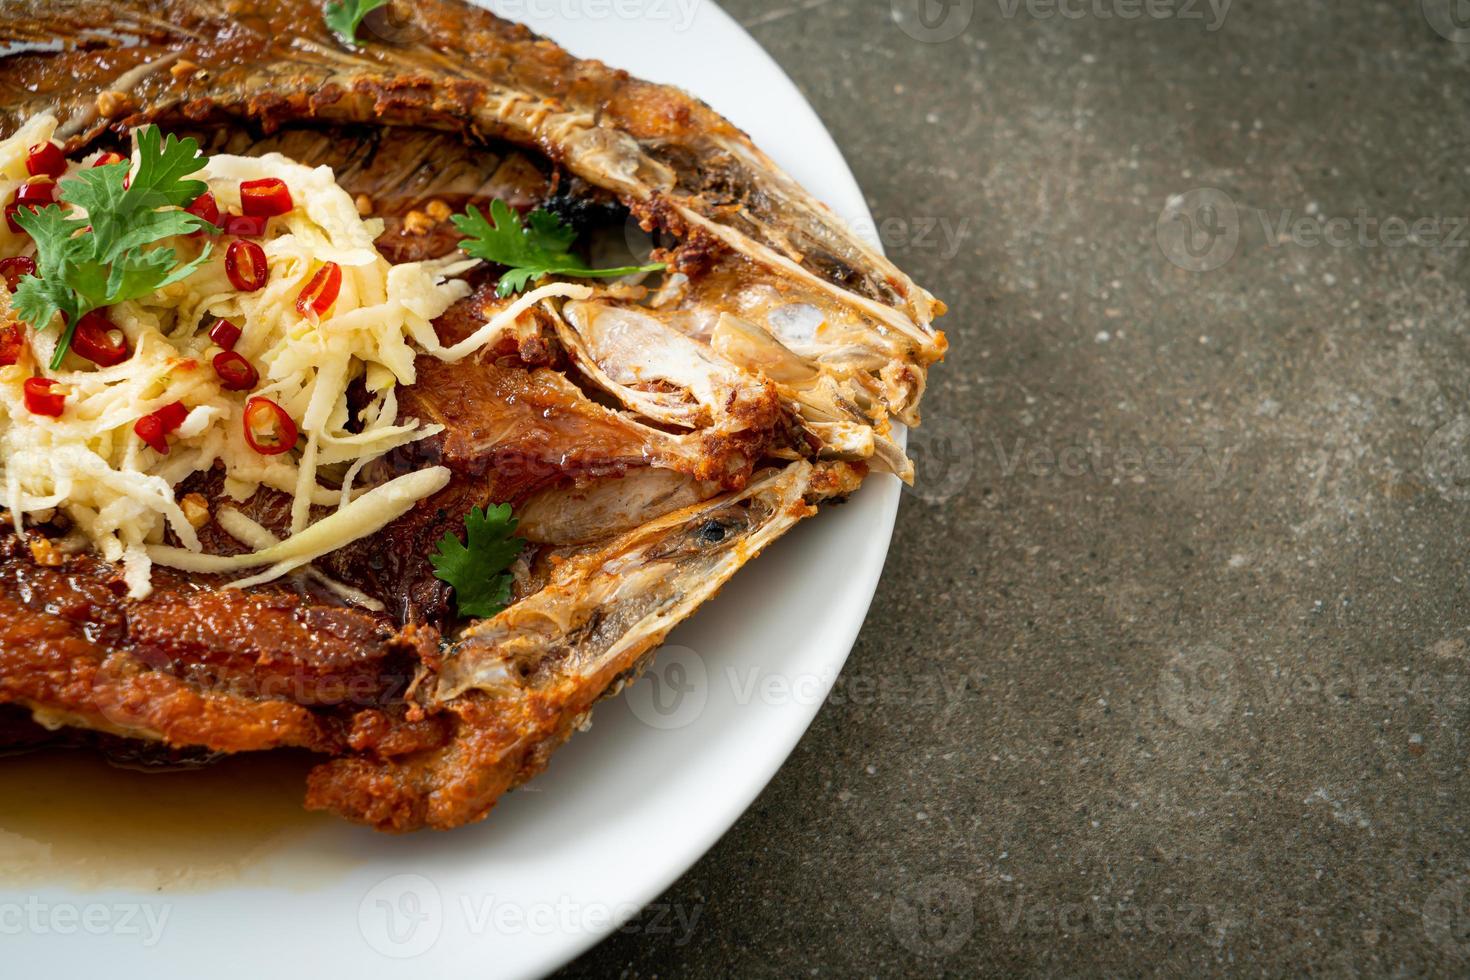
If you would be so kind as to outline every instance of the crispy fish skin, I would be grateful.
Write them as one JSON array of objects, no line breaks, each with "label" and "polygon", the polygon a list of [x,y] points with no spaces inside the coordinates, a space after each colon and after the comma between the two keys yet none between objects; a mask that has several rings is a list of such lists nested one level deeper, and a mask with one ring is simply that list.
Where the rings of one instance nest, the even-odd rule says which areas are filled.
[{"label": "crispy fish skin", "polygon": [[546,588],[466,630],[436,671],[425,670],[420,681],[423,702],[454,719],[454,734],[444,745],[400,759],[380,760],[364,754],[322,764],[309,776],[307,808],[329,810],[387,832],[451,828],[484,817],[503,793],[544,770],[551,753],[583,723],[595,702],[635,678],[667,633],[724,585],[742,565],[802,519],[816,514],[819,501],[852,492],[862,479],[862,469],[843,463],[810,464],[803,461],[758,475],[747,488],[669,514],[563,564]]},{"label": "crispy fish skin", "polygon": [[[389,625],[376,641],[354,639],[367,622],[338,609],[343,621],[322,633],[321,603],[221,594],[207,583],[185,599],[164,589],[155,605],[131,606],[103,595],[83,614],[28,604],[20,578],[0,579],[0,700],[32,708],[38,719],[176,746],[239,751],[297,744],[331,757],[311,774],[307,804],[389,832],[450,828],[485,817],[501,794],[537,773],[597,702],[637,674],[670,629],[716,592],[747,561],[826,500],[853,492],[871,468],[912,478],[890,420],[917,425],[927,369],[944,355],[946,339],[931,323],[945,309],[787,177],[736,128],[691,96],[570,55],[522,27],[453,0],[395,1],[364,24],[364,47],[346,48],[324,28],[317,5],[246,0],[9,0],[0,18],[0,135],[39,111],[55,112],[72,153],[148,122],[207,135],[226,148],[255,133],[379,188],[401,184],[429,158],[453,159],[453,169],[416,185],[540,201],[562,181],[626,208],[644,229],[676,238],[664,283],[653,295],[601,288],[587,301],[539,306],[509,346],[422,373],[433,381],[403,392],[401,412],[446,423],[446,432],[383,464],[411,468],[433,459],[455,471],[451,486],[381,533],[319,563],[347,583],[391,591]],[[446,604],[446,589],[427,572],[426,548],[473,503],[530,504],[534,561],[518,572],[515,604],[444,643],[422,611]],[[167,624],[241,600],[286,603],[266,621],[323,654],[293,661],[287,644],[261,655],[221,614],[215,644]],[[336,134],[368,127],[458,139],[470,154],[425,152],[387,162],[339,145]],[[489,141],[546,157],[545,170],[477,161]],[[369,695],[342,705],[312,694],[320,680],[360,679]],[[435,324],[453,336],[484,301],[483,290]],[[284,670],[303,691],[260,697],[257,685]],[[623,479],[635,497],[625,509],[609,504]],[[121,614],[137,627],[112,637],[104,625]],[[150,659],[138,639],[152,636],[170,656]],[[23,576],[27,558],[17,544],[8,555]]]}]

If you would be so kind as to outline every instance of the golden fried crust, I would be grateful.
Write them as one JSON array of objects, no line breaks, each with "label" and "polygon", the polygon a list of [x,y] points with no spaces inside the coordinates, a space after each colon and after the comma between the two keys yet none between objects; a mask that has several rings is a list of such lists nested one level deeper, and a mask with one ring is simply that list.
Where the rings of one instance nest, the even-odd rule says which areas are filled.
[{"label": "golden fried crust", "polygon": [[[293,746],[324,752],[340,752],[357,708],[390,704],[400,697],[418,663],[437,647],[437,633],[420,629],[400,632],[383,616],[327,604],[280,589],[252,593],[200,587],[163,571],[155,576],[154,594],[143,600],[125,599],[113,567],[90,556],[72,556],[55,568],[37,565],[26,545],[9,532],[0,541],[0,702],[28,706],[44,724],[68,723],[106,732],[230,752]],[[366,731],[354,740],[364,748],[387,736]]]}]

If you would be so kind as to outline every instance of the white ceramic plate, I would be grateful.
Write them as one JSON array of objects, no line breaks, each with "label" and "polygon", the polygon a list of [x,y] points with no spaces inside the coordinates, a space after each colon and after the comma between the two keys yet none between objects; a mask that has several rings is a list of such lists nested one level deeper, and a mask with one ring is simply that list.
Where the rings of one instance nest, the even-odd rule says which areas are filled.
[{"label": "white ceramic plate", "polygon": [[[334,821],[261,849],[246,880],[215,888],[149,889],[12,886],[0,875],[0,939],[6,974],[14,976],[258,977],[530,977],[554,970],[614,930],[683,874],[740,816],[790,753],[821,705],[850,650],[869,606],[886,554],[899,497],[898,483],[887,476],[871,478],[849,504],[824,511],[776,543],[673,635],[642,682],[596,711],[593,731],[577,736],[555,756],[547,773],[504,800],[485,823],[453,832],[395,839]],[[709,0],[492,0],[491,6],[569,48],[649,79],[682,85],[734,121],[793,175],[857,227],[871,226],[861,193],[835,145],[791,81],[743,30]],[[695,909],[676,909],[644,927],[681,935]],[[317,872],[325,855],[331,855],[332,874]]]}]

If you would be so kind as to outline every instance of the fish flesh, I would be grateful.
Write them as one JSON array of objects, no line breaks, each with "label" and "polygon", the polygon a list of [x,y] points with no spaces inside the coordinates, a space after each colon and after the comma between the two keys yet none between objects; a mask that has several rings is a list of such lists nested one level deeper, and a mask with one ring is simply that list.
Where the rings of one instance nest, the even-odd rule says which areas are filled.
[{"label": "fish flesh", "polygon": [[[42,112],[56,116],[68,155],[122,144],[143,123],[198,138],[208,153],[282,154],[308,165],[330,164],[340,184],[386,222],[376,245],[394,263],[449,254],[459,236],[431,213],[496,200],[557,213],[601,249],[651,252],[667,272],[533,305],[490,348],[454,362],[419,357],[415,384],[399,392],[397,414],[443,426],[436,435],[395,449],[360,474],[366,485],[431,465],[448,468],[449,484],[399,519],[279,582],[232,590],[219,577],[158,569],[150,596],[122,595],[115,568],[93,553],[47,556],[48,526],[0,534],[0,709],[9,710],[0,738],[17,745],[79,730],[105,750],[168,761],[295,746],[324,756],[308,779],[306,805],[387,831],[452,828],[484,817],[503,793],[537,774],[598,702],[638,675],[667,633],[781,534],[876,471],[913,479],[894,424],[917,425],[928,368],[944,356],[946,340],[932,324],[945,308],[779,169],[743,133],[692,96],[571,55],[523,27],[456,0],[397,1],[368,16],[361,47],[346,46],[324,25],[317,5],[264,0],[10,0],[0,8],[0,138]],[[426,557],[474,506],[512,503],[528,547],[517,565],[511,605],[491,618],[463,623]],[[467,272],[473,290],[433,323],[443,346],[461,342],[509,302],[495,293],[496,268]],[[234,509],[267,534],[292,525],[292,498],[264,488]],[[243,546],[213,522],[198,532],[207,551],[236,555]],[[177,489],[223,500],[219,474],[203,474]],[[369,600],[348,605],[326,580]]]}]

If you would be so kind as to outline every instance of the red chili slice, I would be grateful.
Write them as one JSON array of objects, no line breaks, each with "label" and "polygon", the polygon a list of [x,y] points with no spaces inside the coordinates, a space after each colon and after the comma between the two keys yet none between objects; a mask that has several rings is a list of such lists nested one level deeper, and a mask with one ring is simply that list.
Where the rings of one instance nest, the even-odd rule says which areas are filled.
[{"label": "red chili slice", "polygon": [[32,175],[43,175],[55,178],[60,177],[65,171],[67,164],[60,147],[50,141],[29,147],[26,163],[28,173]]},{"label": "red chili slice", "polygon": [[166,436],[180,427],[187,416],[189,410],[180,402],[175,402],[140,418],[135,422],[134,431],[143,441],[160,454],[168,455],[169,447]]},{"label": "red chili slice", "polygon": [[14,365],[19,361],[26,348],[26,335],[20,324],[16,323],[0,327],[0,367]]},{"label": "red chili slice", "polygon": [[261,397],[254,397],[247,400],[243,421],[245,439],[254,450],[265,455],[277,455],[288,451],[295,446],[298,436],[297,426],[285,410],[271,400]]},{"label": "red chili slice", "polygon": [[285,214],[292,210],[294,206],[290,193],[284,181],[277,178],[263,178],[241,182],[240,187],[241,208],[245,215],[269,217]]},{"label": "red chili slice", "polygon": [[36,177],[22,184],[16,193],[15,202],[20,205],[37,207],[54,203],[56,192],[56,181],[49,177]]},{"label": "red chili slice", "polygon": [[268,219],[264,217],[239,215],[226,215],[224,221],[223,229],[226,234],[248,238],[257,238],[264,235]]},{"label": "red chili slice", "polygon": [[71,350],[102,367],[111,367],[127,359],[129,355],[125,334],[100,310],[94,310],[83,316],[78,322],[71,340]]},{"label": "red chili slice", "polygon": [[66,395],[65,390],[59,392],[51,390],[58,386],[58,382],[53,379],[37,377],[33,377],[26,380],[23,387],[25,405],[32,414],[53,417],[58,417],[63,414]]},{"label": "red chili slice", "polygon": [[261,246],[253,242],[236,239],[227,248],[225,263],[227,275],[233,285],[238,289],[245,292],[253,292],[263,288],[269,275],[265,253]]},{"label": "red chili slice", "polygon": [[215,371],[220,378],[222,387],[232,391],[247,391],[254,388],[259,383],[259,371],[245,358],[235,351],[224,351],[214,356],[212,363]]},{"label": "red chili slice", "polygon": [[208,334],[211,340],[226,351],[232,351],[243,331],[231,321],[220,319],[212,326]]},{"label": "red chili slice", "polygon": [[[188,205],[184,210],[189,213],[201,218],[218,228],[220,221],[220,211],[217,203],[211,192],[205,192]],[[198,235],[204,233],[203,228],[192,234]]]},{"label": "red chili slice", "polygon": [[4,281],[8,289],[13,292],[18,288],[20,280],[23,276],[36,274],[36,265],[34,259],[28,256],[14,256],[4,259],[0,259],[0,276]]},{"label": "red chili slice", "polygon": [[305,317],[317,317],[326,312],[336,300],[340,290],[342,275],[340,267],[337,263],[329,261],[316,273],[299,295],[295,305],[298,312]]},{"label": "red chili slice", "polygon": [[15,220],[15,214],[22,207],[33,209],[54,203],[56,188],[55,181],[48,177],[38,177],[21,184],[12,201],[5,209],[6,220],[12,232],[19,233],[25,231]]}]

